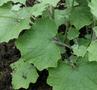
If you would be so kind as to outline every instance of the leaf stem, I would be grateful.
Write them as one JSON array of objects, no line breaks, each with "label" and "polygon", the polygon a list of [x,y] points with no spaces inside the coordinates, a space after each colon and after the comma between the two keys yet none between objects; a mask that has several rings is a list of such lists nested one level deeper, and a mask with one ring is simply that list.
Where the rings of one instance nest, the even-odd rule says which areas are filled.
[{"label": "leaf stem", "polygon": [[66,47],[70,49],[73,49],[68,45],[66,44],[56,40],[54,40],[54,43],[62,47]]}]

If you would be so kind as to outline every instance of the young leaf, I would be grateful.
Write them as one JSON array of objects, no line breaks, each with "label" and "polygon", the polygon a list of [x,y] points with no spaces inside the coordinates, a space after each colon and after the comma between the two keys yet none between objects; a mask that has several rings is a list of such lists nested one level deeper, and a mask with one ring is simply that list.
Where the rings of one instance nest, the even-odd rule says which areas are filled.
[{"label": "young leaf", "polygon": [[56,35],[57,31],[57,27],[54,21],[49,19],[50,18],[43,18],[39,20],[32,26],[32,29],[28,31],[22,36],[17,40],[16,44],[18,48],[21,52],[22,58],[24,61],[32,63],[40,70],[47,69],[45,68],[52,67],[56,67],[57,65],[57,61],[61,58],[60,54],[60,50],[59,50],[58,46],[55,45],[53,41],[53,37]]},{"label": "young leaf", "polygon": [[97,86],[97,63],[93,62],[95,63],[86,63],[80,64],[80,66],[75,68],[71,68],[71,67],[67,65],[62,62],[63,63],[60,63],[58,67],[54,69],[49,69],[49,74],[48,81],[47,81],[50,86],[53,86],[53,90],[96,90]]},{"label": "young leaf", "polygon": [[35,83],[38,77],[38,75],[37,71],[34,66],[26,62],[24,62],[21,60],[19,61],[18,61],[11,65],[12,69],[13,69],[12,78],[12,84],[14,89],[24,88],[27,89],[28,88],[30,83]]}]

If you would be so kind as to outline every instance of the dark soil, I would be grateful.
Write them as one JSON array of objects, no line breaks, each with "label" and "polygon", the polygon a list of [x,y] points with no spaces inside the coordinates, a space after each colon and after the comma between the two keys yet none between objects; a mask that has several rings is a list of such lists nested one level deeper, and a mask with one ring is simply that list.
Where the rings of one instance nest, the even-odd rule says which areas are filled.
[{"label": "dark soil", "polygon": [[11,74],[11,69],[9,65],[19,59],[20,55],[20,53],[16,48],[13,42],[13,41],[8,42],[10,43],[1,43],[0,46],[0,73],[1,71],[0,75],[1,79],[0,77],[0,90],[12,90],[11,83],[11,76],[10,72]]}]

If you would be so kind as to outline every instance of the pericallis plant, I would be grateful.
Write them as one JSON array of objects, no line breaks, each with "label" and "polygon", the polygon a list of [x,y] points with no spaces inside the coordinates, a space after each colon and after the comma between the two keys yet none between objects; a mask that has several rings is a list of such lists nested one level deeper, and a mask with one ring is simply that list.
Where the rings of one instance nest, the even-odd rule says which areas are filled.
[{"label": "pericallis plant", "polygon": [[[21,54],[21,58],[16,62],[10,65],[13,71],[12,72],[12,83],[13,89],[18,90],[19,88],[23,88],[27,89],[28,88],[30,83],[35,83],[37,80],[39,76],[37,72],[38,71],[36,70],[41,71],[45,69],[48,70],[49,75],[47,79],[47,84],[53,87],[53,90],[96,90],[97,88],[97,0],[61,0],[62,1],[66,3],[60,3],[60,0],[42,0],[36,0],[32,6],[27,6],[26,4],[27,0],[0,0],[0,43],[4,42],[8,42],[11,40],[15,39],[15,43],[17,48],[19,49]],[[65,26],[64,30],[62,32],[58,32],[59,27],[63,25],[64,26]],[[60,4],[61,4],[65,7],[63,9],[59,9]],[[64,58],[62,58],[63,53],[64,54]],[[69,49],[69,54],[68,52]]]}]

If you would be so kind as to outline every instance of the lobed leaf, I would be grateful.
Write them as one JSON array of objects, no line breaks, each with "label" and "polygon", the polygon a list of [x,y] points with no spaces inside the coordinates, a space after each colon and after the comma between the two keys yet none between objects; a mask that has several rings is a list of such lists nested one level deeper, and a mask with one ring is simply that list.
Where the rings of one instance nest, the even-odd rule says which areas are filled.
[{"label": "lobed leaf", "polygon": [[16,44],[18,48],[21,52],[22,58],[20,58],[27,62],[34,64],[39,70],[41,70],[45,69],[49,67],[56,67],[57,65],[57,61],[61,58],[60,54],[60,50],[59,50],[58,46],[56,46],[52,40],[55,35],[56,35],[57,31],[57,27],[54,21],[49,19],[50,18],[43,18],[39,20],[33,25],[33,26],[31,30],[28,31],[22,36],[17,40]]}]

